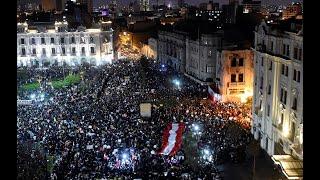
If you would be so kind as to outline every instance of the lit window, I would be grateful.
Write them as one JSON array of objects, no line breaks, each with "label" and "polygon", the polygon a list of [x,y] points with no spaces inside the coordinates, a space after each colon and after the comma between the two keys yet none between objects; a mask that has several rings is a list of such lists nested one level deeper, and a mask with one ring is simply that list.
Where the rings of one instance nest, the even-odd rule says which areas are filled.
[{"label": "lit window", "polygon": [[238,82],[243,82],[244,81],[242,72],[240,75],[239,73]]}]

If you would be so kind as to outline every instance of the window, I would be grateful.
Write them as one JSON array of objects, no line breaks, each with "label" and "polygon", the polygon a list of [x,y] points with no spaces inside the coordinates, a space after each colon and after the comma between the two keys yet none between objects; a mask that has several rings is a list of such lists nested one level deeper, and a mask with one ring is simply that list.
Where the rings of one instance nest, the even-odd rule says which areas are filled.
[{"label": "window", "polygon": [[22,56],[25,56],[26,54],[25,48],[22,48],[21,51]]},{"label": "window", "polygon": [[207,66],[206,69],[207,74],[208,73],[212,73],[213,71],[213,66]]},{"label": "window", "polygon": [[260,89],[263,89],[263,82],[264,80],[262,76],[260,78]]},{"label": "window", "polygon": [[94,38],[92,37],[90,37],[90,43],[94,43]]},{"label": "window", "polygon": [[295,132],[296,126],[295,128],[296,125],[294,124],[296,123],[291,121],[291,131],[290,129],[291,132],[290,133],[291,137],[290,135],[290,140],[293,141],[295,136]]},{"label": "window", "polygon": [[52,48],[52,55],[55,55],[56,53],[55,48]]},{"label": "window", "polygon": [[288,44],[287,47],[286,51],[287,49],[286,54],[288,56],[290,56],[290,48]]},{"label": "window", "polygon": [[271,59],[269,65],[269,70],[272,70],[273,63]]},{"label": "window", "polygon": [[285,55],[286,51],[286,46],[287,45],[283,44],[283,48],[282,51],[283,49],[282,54]]},{"label": "window", "polygon": [[286,104],[287,96],[287,91],[281,88],[280,95],[280,102],[281,102],[285,104]]},{"label": "window", "polygon": [[91,54],[94,54],[95,52],[95,48],[93,47],[90,48]]},{"label": "window", "polygon": [[72,47],[72,53],[73,55],[76,54],[76,50],[75,47]]},{"label": "window", "polygon": [[283,65],[282,63],[281,70],[281,74],[284,75],[285,67],[284,63]]},{"label": "window", "polygon": [[239,64],[237,65],[242,66],[243,66],[244,62],[244,59],[242,58],[239,59]]},{"label": "window", "polygon": [[25,39],[23,38],[21,38],[21,44],[25,44]]},{"label": "window", "polygon": [[296,81],[296,76],[297,72],[294,68],[293,79],[294,80]]},{"label": "window", "polygon": [[64,44],[65,42],[64,38],[63,37],[59,40],[61,40],[61,44]]},{"label": "window", "polygon": [[264,58],[262,56],[261,61],[261,66],[264,66]]},{"label": "window", "polygon": [[231,67],[236,67],[236,58],[232,58],[231,65]]},{"label": "window", "polygon": [[293,102],[292,108],[293,110],[297,110],[297,97],[294,97]]},{"label": "window", "polygon": [[208,57],[211,57],[212,55],[212,51],[210,49],[208,52]]},{"label": "window", "polygon": [[285,66],[286,70],[285,72],[285,76],[289,77],[288,76],[288,66]]},{"label": "window", "polygon": [[66,48],[62,47],[62,55],[65,55],[66,53],[65,49]]},{"label": "window", "polygon": [[85,43],[85,39],[82,35],[82,37],[80,37],[80,43]]},{"label": "window", "polygon": [[268,88],[268,93],[270,96],[271,92],[271,85],[269,83]]},{"label": "window", "polygon": [[42,48],[42,54],[45,55],[46,55],[46,51],[45,48]]},{"label": "window", "polygon": [[298,59],[298,48],[296,46],[294,49],[294,59]]},{"label": "window", "polygon": [[267,108],[267,115],[269,118],[270,114],[270,105],[268,103]]},{"label": "window", "polygon": [[33,44],[34,46],[35,42],[35,38],[32,38],[31,40],[31,44]]},{"label": "window", "polygon": [[302,49],[300,48],[298,52],[298,60],[302,60]]},{"label": "window", "polygon": [[82,47],[81,52],[84,56],[85,53],[85,47]]},{"label": "window", "polygon": [[297,71],[297,82],[300,82],[300,71]]},{"label": "window", "polygon": [[43,38],[41,38],[41,44],[45,44],[45,39]]},{"label": "window", "polygon": [[271,41],[270,51],[273,51],[273,41]]},{"label": "window", "polygon": [[50,41],[51,44],[54,44],[54,38],[51,38]]},{"label": "window", "polygon": [[36,55],[36,49],[34,47],[32,50],[32,54],[35,55]]},{"label": "window", "polygon": [[231,74],[231,82],[236,82],[236,74]]},{"label": "window", "polygon": [[71,37],[71,43],[74,44],[75,42],[75,37]]},{"label": "window", "polygon": [[243,74],[239,74],[239,75],[238,79],[239,77],[238,82],[243,82],[244,81],[243,76]]}]

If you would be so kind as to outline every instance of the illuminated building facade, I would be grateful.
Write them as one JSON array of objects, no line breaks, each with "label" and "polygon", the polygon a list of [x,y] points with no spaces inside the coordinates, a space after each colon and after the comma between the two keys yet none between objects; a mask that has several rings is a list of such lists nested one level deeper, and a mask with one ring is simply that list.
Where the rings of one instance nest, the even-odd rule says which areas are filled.
[{"label": "illuminated building facade", "polygon": [[78,29],[74,31],[68,30],[68,23],[65,21],[61,22],[57,22],[51,27],[38,26],[34,29],[30,28],[27,23],[18,23],[17,30],[17,66],[31,66],[42,67],[54,64],[62,65],[64,63],[71,65],[79,64],[85,62],[92,64],[98,65],[112,62],[113,58],[113,42],[112,40],[113,32],[110,21],[106,22],[100,22],[96,28],[87,29],[83,27],[78,27]]},{"label": "illuminated building facade", "polygon": [[292,17],[295,17],[302,14],[302,4],[300,3],[294,3],[290,5],[283,10],[282,14],[282,18],[283,20],[288,19]]},{"label": "illuminated building facade", "polygon": [[260,141],[260,145],[269,155],[288,154],[303,160],[303,140],[302,142],[303,130],[303,30],[290,31],[285,31],[267,26],[264,21],[255,29],[255,45],[253,49],[254,53],[254,71],[255,75],[254,84],[253,107],[253,117],[252,132],[255,138]]},{"label": "illuminated building facade", "polygon": [[246,50],[234,50],[230,49],[230,50],[225,49],[223,50],[219,50],[217,54],[216,77],[216,86],[219,90],[219,94],[222,96],[221,102],[241,102],[243,103],[247,101],[249,97],[252,97],[253,93],[253,76],[254,72],[253,65],[253,51],[248,49]]}]

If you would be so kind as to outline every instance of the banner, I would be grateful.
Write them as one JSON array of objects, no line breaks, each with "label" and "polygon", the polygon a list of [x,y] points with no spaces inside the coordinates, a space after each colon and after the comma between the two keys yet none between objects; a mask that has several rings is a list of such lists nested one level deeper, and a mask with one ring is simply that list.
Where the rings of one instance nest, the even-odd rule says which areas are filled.
[{"label": "banner", "polygon": [[161,149],[159,152],[159,154],[174,156],[180,148],[182,143],[182,137],[185,127],[184,123],[170,123],[164,131],[163,136],[162,148]]},{"label": "banner", "polygon": [[217,92],[214,91],[213,88],[212,89],[209,85],[208,87],[208,98],[212,101],[210,102],[214,103],[218,101],[221,101],[222,99],[221,95]]}]

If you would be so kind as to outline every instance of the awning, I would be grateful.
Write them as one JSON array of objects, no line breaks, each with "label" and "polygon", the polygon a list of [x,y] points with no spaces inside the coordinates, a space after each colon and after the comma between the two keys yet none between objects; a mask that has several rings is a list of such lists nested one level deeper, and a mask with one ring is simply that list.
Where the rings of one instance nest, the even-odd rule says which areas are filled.
[{"label": "awning", "polygon": [[290,155],[274,155],[270,158],[274,161],[274,163],[280,166],[283,173],[288,179],[302,179],[303,177],[303,162],[294,158]]}]

